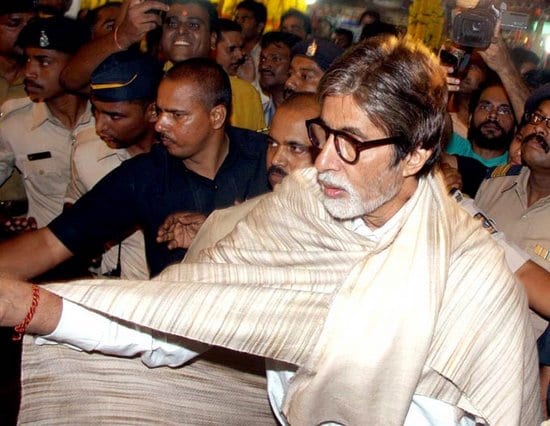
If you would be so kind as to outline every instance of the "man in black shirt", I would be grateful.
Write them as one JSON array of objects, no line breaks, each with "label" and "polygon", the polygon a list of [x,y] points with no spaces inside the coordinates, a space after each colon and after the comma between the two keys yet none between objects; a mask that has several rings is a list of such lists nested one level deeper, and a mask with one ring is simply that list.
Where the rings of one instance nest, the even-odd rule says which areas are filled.
[{"label": "man in black shirt", "polygon": [[138,227],[142,227],[145,237],[147,259],[152,277],[167,266],[180,260],[185,253],[184,249],[168,250],[166,246],[155,241],[157,230],[168,214],[178,211],[198,212],[207,215],[215,209],[225,207],[267,191],[266,154],[265,136],[258,133],[231,127],[226,124],[230,111],[231,90],[228,77],[220,66],[206,58],[195,58],[183,62],[170,70],[162,80],[157,94],[157,119],[156,128],[162,142],[147,153],[128,160],[108,175],[74,205],[44,228],[20,236],[0,246],[0,270],[28,279],[47,270],[75,254],[91,254],[100,250],[106,241],[119,240]]}]

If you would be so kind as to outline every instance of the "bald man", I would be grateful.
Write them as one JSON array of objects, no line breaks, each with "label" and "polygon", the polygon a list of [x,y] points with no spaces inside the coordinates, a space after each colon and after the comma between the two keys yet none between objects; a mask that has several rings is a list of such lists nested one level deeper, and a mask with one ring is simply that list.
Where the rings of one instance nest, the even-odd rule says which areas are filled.
[{"label": "bald man", "polygon": [[[320,113],[320,107],[314,94],[302,93],[293,96],[284,102],[277,110],[274,116],[268,137],[268,146],[266,160],[268,179],[272,188],[282,181],[284,177],[296,169],[312,166],[317,153],[311,145],[306,128],[306,121],[318,117]],[[247,214],[257,203],[263,197],[257,197],[239,205],[216,211],[207,219],[201,227],[199,223],[200,230],[189,223],[189,217],[176,214],[170,216],[159,230],[158,241],[167,241],[170,248],[189,248],[185,260],[193,262],[201,250],[214,244],[230,232],[239,220]]]}]

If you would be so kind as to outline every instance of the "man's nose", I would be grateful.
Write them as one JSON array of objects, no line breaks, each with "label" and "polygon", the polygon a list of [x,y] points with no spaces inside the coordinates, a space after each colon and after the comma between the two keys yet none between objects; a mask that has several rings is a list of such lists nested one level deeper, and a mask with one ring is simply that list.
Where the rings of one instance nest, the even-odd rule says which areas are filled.
[{"label": "man's nose", "polygon": [[338,168],[341,161],[338,154],[334,142],[332,134],[326,142],[316,157],[314,165],[319,172],[330,170],[334,170]]},{"label": "man's nose", "polygon": [[274,155],[273,154],[272,163],[273,165],[282,166],[286,166],[288,162],[285,153],[285,146],[283,145],[279,145]]}]

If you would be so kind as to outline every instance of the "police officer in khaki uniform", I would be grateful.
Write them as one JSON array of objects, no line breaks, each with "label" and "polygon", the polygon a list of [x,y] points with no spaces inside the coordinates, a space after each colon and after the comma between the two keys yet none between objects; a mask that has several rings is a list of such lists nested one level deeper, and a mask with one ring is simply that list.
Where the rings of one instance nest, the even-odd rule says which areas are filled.
[{"label": "police officer in khaki uniform", "polygon": [[495,220],[497,228],[503,231],[507,238],[520,246],[528,252],[534,261],[547,270],[550,270],[550,85],[545,85],[534,92],[527,101],[525,108],[526,113],[521,152],[523,166],[514,166],[508,165],[496,168],[489,177],[481,184],[475,199],[476,204]]},{"label": "police officer in khaki uniform", "polygon": [[17,43],[24,49],[27,60],[24,70],[24,86],[28,97],[8,101],[2,105],[2,122],[0,126],[0,183],[4,182],[16,168],[22,173],[29,204],[27,217],[35,219],[26,221],[9,220],[2,225],[14,231],[34,226],[34,220],[38,226],[45,226],[62,211],[64,197],[70,174],[70,154],[74,136],[83,126],[90,125],[91,113],[87,99],[67,92],[59,85],[59,74],[71,56],[88,38],[88,30],[74,20],[63,17],[43,18],[31,22],[21,31]]},{"label": "police officer in khaki uniform", "polygon": [[[22,98],[26,96],[23,83],[24,58],[22,50],[15,44],[20,32],[30,19],[35,16],[34,0],[2,0],[0,4],[0,106],[8,99]],[[15,171],[7,181],[0,186],[0,215],[22,214],[27,210],[25,192],[19,171]]]},{"label": "police officer in khaki uniform", "polygon": [[[550,272],[550,100],[550,85],[545,85],[534,92],[526,101],[521,154],[523,165],[507,165],[496,168],[492,173],[481,185],[476,195],[475,202],[478,206],[494,219],[497,229],[503,231],[508,240],[518,245],[528,253],[532,260]],[[547,321],[533,312],[531,318],[536,336],[540,336],[548,325]]]}]

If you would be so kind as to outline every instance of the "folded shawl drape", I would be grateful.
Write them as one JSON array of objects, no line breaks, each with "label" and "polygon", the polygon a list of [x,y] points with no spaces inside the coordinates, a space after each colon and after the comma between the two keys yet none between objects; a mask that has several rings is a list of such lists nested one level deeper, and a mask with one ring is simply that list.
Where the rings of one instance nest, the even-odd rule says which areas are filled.
[{"label": "folded shawl drape", "polygon": [[274,193],[264,196],[230,234],[212,248],[202,251],[201,263],[173,265],[152,282],[86,281],[48,286],[52,291],[91,309],[156,330],[239,351],[285,361],[300,366],[285,400],[285,414],[292,425],[315,424],[330,421],[346,424],[402,424],[414,394],[428,395],[461,407],[489,424],[535,424],[538,419],[537,366],[534,338],[528,322],[526,296],[505,266],[502,253],[483,229],[446,195],[436,177],[422,177],[413,197],[407,202],[397,220],[389,222],[380,240],[368,239],[349,230],[345,224],[332,218],[323,207],[314,169],[306,169],[287,178]]}]

